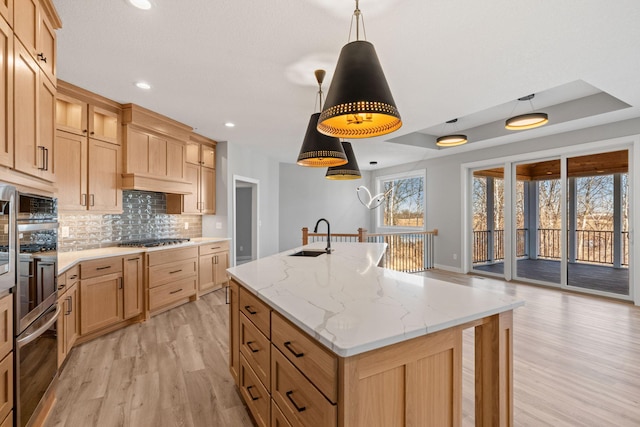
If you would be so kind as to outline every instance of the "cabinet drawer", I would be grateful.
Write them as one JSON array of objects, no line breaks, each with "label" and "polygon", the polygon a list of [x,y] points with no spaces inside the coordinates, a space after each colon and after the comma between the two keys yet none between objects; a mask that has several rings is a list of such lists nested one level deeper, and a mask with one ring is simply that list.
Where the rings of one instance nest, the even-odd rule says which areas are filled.
[{"label": "cabinet drawer", "polygon": [[220,242],[215,242],[199,246],[199,255],[203,255],[220,252],[225,251],[229,251],[229,241],[218,241]]},{"label": "cabinet drawer", "polygon": [[160,250],[147,253],[147,265],[150,267],[161,264],[170,263],[193,258],[197,258],[198,254],[198,246],[193,246],[191,247],[186,247],[177,249],[165,250]]},{"label": "cabinet drawer", "polygon": [[80,266],[80,278],[85,279],[115,273],[122,272],[122,257],[112,257],[110,258],[105,258],[82,262]]},{"label": "cabinet drawer", "polygon": [[240,366],[239,381],[241,393],[255,420],[257,425],[263,427],[268,427],[270,418],[270,396],[267,390],[262,384],[257,377],[242,354],[240,356]]},{"label": "cabinet drawer", "polygon": [[197,275],[197,260],[190,260],[188,261],[181,261],[168,264],[155,266],[149,269],[149,287],[152,288],[168,282],[182,279],[188,277],[192,277]]},{"label": "cabinet drawer", "polygon": [[80,279],[80,275],[79,271],[80,269],[79,265],[74,265],[76,266],[72,267],[66,271],[67,288],[69,288],[70,287]]},{"label": "cabinet drawer", "polygon": [[252,322],[247,319],[245,315],[240,314],[240,350],[258,377],[268,389],[270,386],[270,342],[256,327]]},{"label": "cabinet drawer", "polygon": [[286,418],[282,412],[275,403],[272,399],[271,404],[271,427],[293,427]]},{"label": "cabinet drawer", "polygon": [[149,289],[149,309],[152,311],[179,300],[194,295],[196,291],[196,278],[188,278],[176,282],[170,283],[164,285]]},{"label": "cabinet drawer", "polygon": [[288,360],[276,347],[272,345],[272,371],[271,386],[272,398],[292,425],[316,427],[331,427],[337,425],[337,406],[328,401],[316,387],[303,375]]},{"label": "cabinet drawer", "polygon": [[270,308],[257,297],[243,288],[241,286],[240,291],[240,311],[245,314],[246,317],[253,322],[262,333],[268,338],[270,338]]},{"label": "cabinet drawer", "polygon": [[337,379],[338,361],[337,357],[312,339],[275,312],[272,312],[272,342],[296,367],[318,387],[330,401],[337,403]]}]

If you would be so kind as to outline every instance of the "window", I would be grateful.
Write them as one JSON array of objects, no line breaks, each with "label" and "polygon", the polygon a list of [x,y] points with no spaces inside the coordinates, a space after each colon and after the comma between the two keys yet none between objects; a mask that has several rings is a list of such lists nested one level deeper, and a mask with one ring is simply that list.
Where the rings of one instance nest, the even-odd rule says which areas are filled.
[{"label": "window", "polygon": [[378,192],[383,193],[390,191],[379,210],[378,219],[378,227],[403,227],[424,229],[425,221],[424,206],[425,208],[425,170],[422,171],[390,176],[379,177],[377,182]]}]

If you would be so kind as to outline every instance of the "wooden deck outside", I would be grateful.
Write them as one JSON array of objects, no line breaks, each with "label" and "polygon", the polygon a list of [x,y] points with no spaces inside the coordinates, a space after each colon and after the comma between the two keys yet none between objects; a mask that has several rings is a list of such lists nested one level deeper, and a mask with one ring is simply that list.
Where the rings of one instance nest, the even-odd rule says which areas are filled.
[{"label": "wooden deck outside", "polygon": [[[608,292],[621,295],[629,295],[629,272],[627,268],[615,268],[610,266],[579,263],[569,263],[568,268],[568,285],[582,288]],[[517,261],[517,274],[519,278],[539,280],[559,284],[561,279],[561,261],[542,259],[523,259]],[[474,265],[473,271],[481,271],[499,274],[504,274],[504,262],[488,265]]]}]

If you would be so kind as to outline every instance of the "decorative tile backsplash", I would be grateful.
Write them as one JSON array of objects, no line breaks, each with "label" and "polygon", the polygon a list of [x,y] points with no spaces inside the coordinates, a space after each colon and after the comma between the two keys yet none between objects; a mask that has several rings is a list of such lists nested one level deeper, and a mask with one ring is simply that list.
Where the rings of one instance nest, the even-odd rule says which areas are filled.
[{"label": "decorative tile backsplash", "polygon": [[[59,214],[60,227],[69,227],[69,237],[63,237],[63,233],[59,233],[58,250],[62,252],[116,246],[121,242],[125,241],[158,238],[170,238],[174,237],[187,238],[202,237],[202,217],[198,215],[178,215],[166,214],[166,195],[162,193],[135,191],[123,191],[123,214],[117,214],[63,213]],[[184,228],[188,222],[188,229]]]}]

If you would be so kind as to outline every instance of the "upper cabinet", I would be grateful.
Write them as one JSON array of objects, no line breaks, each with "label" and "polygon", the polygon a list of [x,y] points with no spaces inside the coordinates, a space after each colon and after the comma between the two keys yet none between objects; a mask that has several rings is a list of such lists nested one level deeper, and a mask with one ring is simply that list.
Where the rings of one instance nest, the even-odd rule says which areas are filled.
[{"label": "upper cabinet", "polygon": [[167,213],[176,214],[182,213],[191,214],[215,214],[215,153],[216,141],[210,139],[194,133],[192,133],[186,146],[186,158],[185,173],[187,178],[192,184],[192,193],[183,195],[177,194],[167,194]]},{"label": "upper cabinet", "polygon": [[124,127],[123,136],[124,158],[123,188],[148,191],[156,191],[168,193],[188,194],[192,192],[192,184],[186,177],[185,169],[186,143],[191,132],[190,127],[161,115],[133,104],[125,104],[123,108],[123,121]]},{"label": "upper cabinet", "polygon": [[13,8],[14,0],[0,0],[0,16],[11,26],[13,26]]},{"label": "upper cabinet", "polygon": [[29,54],[36,62],[51,82],[55,84],[56,80],[56,57],[57,53],[56,44],[56,35],[55,30],[61,27],[61,22],[50,1],[46,0],[14,0],[14,20],[13,24],[14,32],[16,36]]},{"label": "upper cabinet", "polygon": [[121,123],[120,105],[107,99],[62,81],[59,81],[56,105],[55,168],[58,190],[58,206],[61,211],[90,211],[110,213],[122,213],[122,192],[121,188],[122,156],[120,133]]},{"label": "upper cabinet", "polygon": [[[0,104],[0,165],[9,167],[13,167],[13,150],[14,146],[13,123],[13,75],[14,71],[13,60],[13,56],[14,36],[9,24],[0,18],[0,96],[2,96]],[[0,11],[4,11],[3,7],[7,3],[0,3]]]}]

